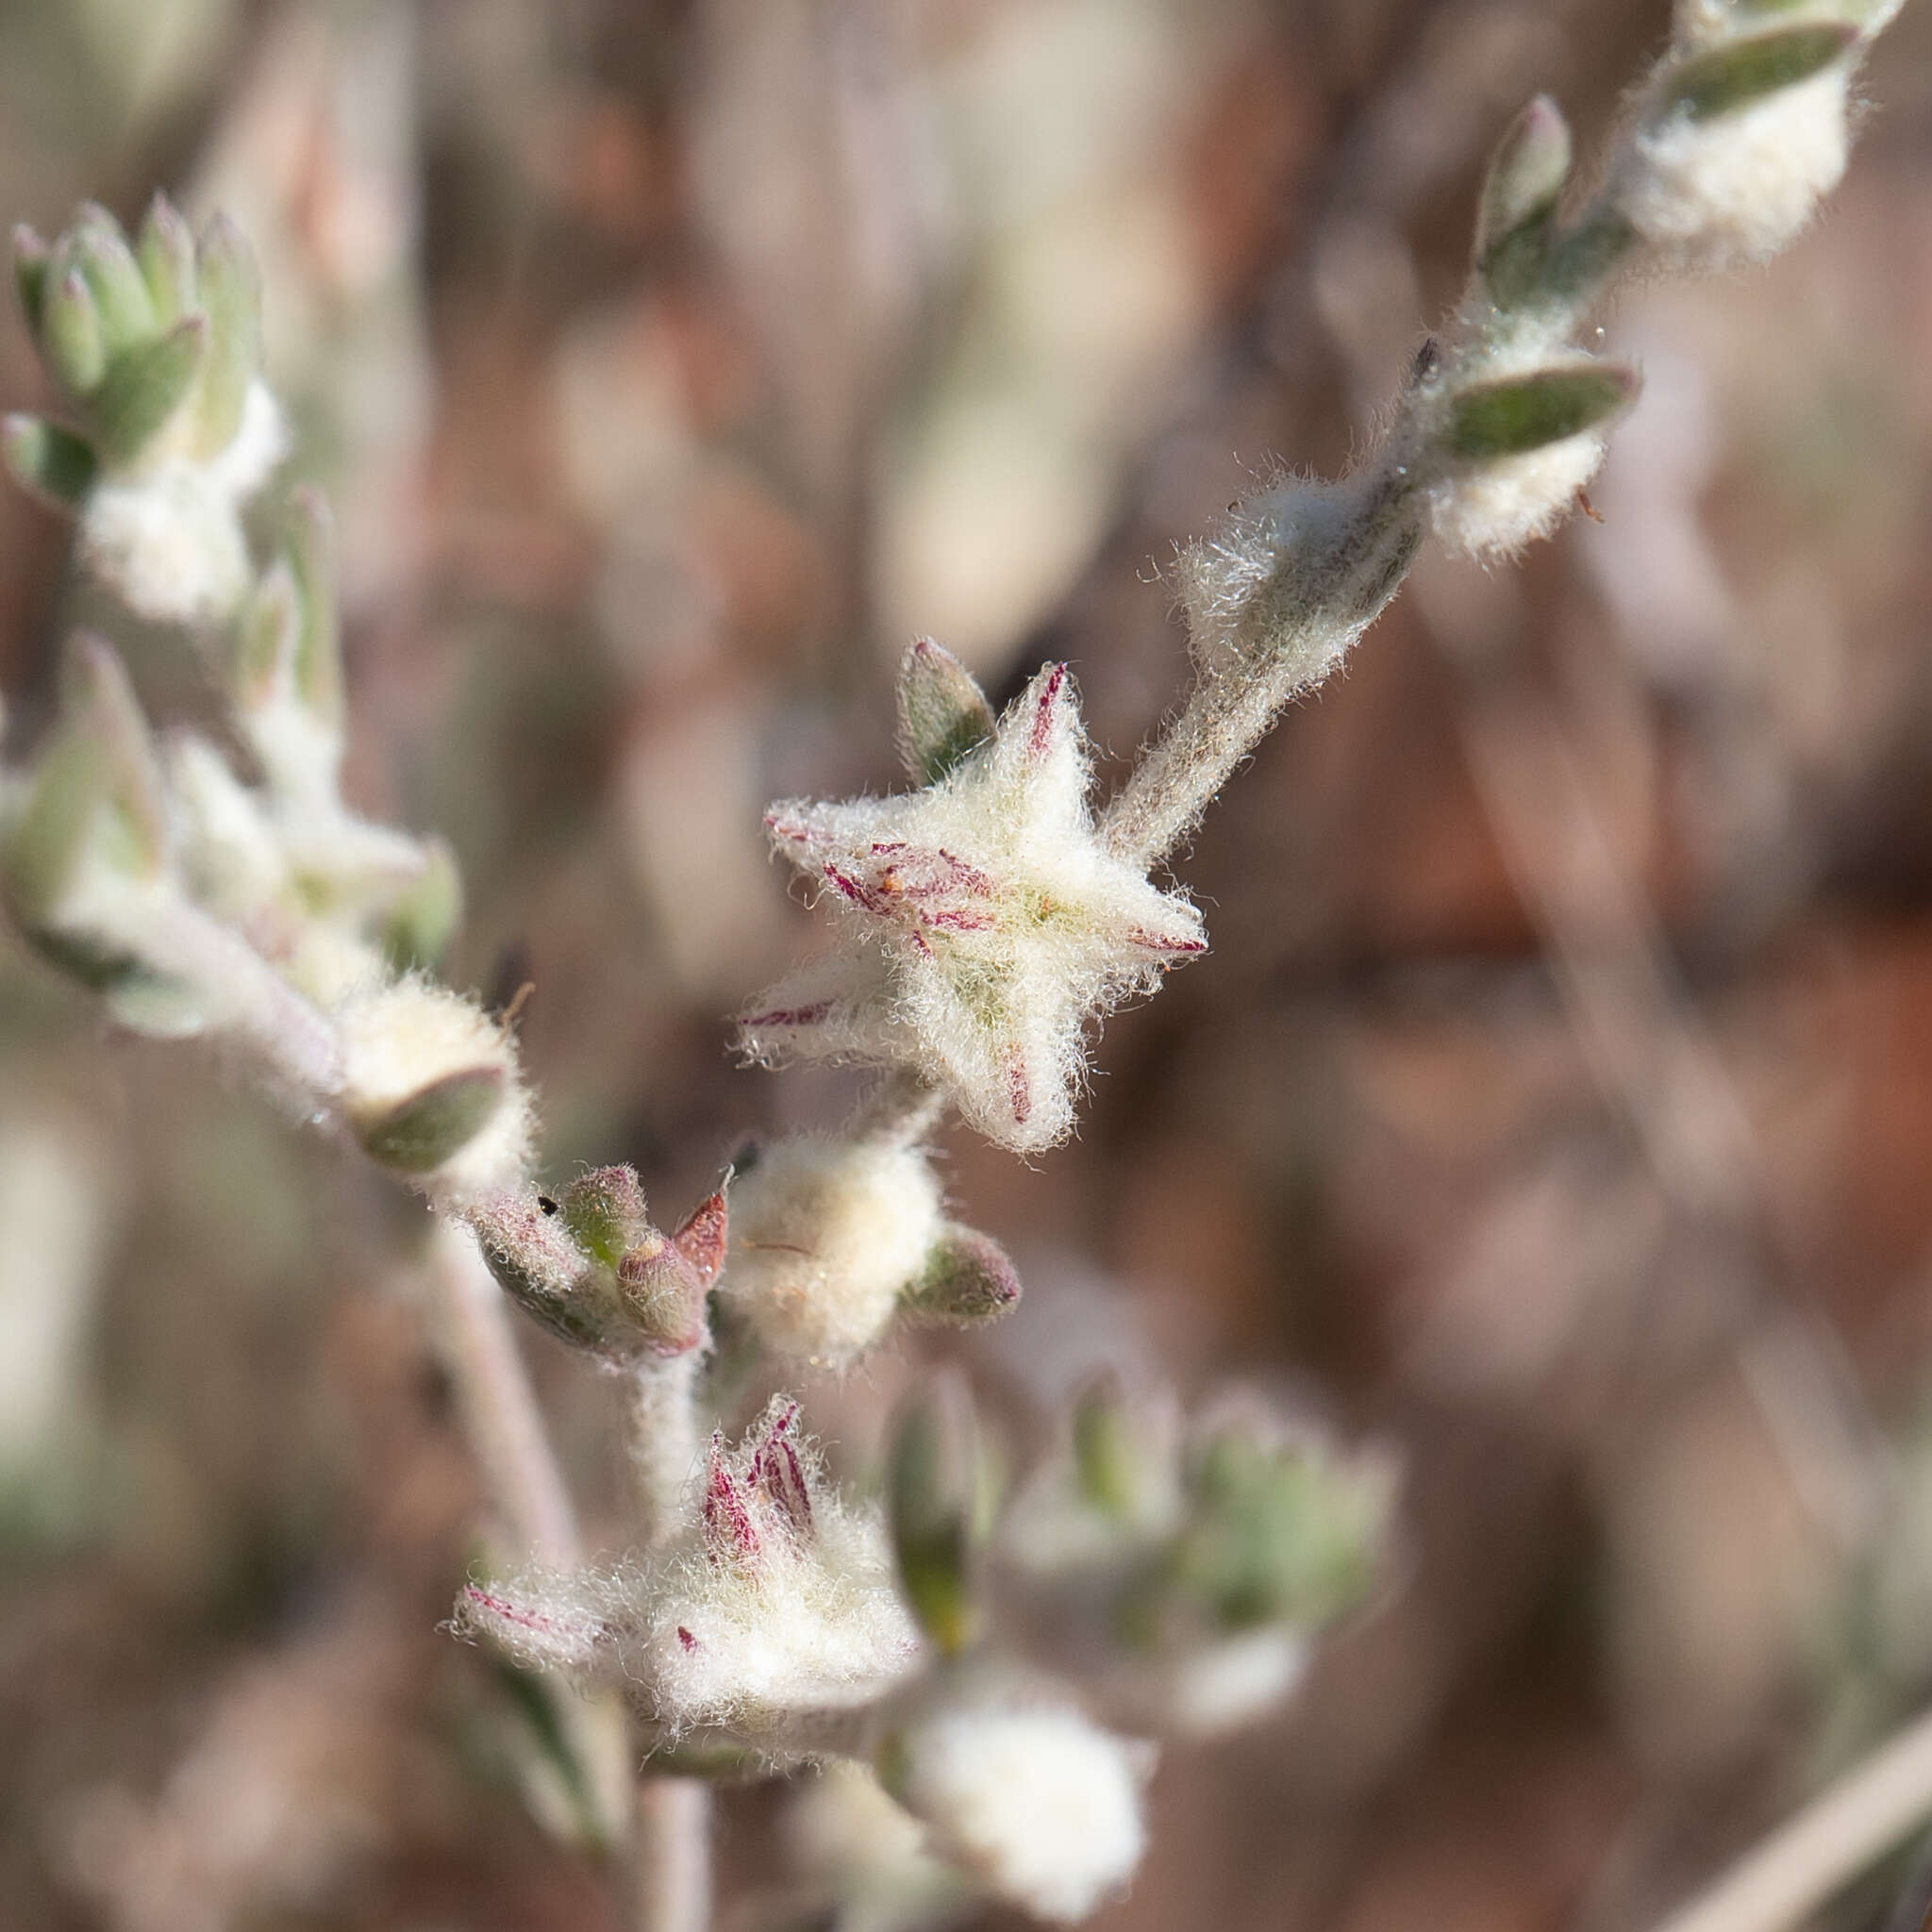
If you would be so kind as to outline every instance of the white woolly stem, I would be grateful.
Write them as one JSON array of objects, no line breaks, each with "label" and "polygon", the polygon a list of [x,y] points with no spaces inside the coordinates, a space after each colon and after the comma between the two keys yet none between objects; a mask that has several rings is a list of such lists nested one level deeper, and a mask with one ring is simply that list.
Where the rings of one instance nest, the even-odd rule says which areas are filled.
[{"label": "white woolly stem", "polygon": [[145,966],[211,992],[220,1002],[212,1029],[245,1051],[272,1096],[314,1125],[335,1125],[344,1073],[340,1039],[330,1018],[296,990],[232,929],[184,900],[168,897],[142,906],[139,918],[139,953]]},{"label": "white woolly stem", "polygon": [[664,1360],[647,1361],[634,1373],[631,1418],[631,1458],[641,1516],[641,1542],[645,1549],[661,1547],[682,1527],[687,1516],[687,1493],[702,1447],[695,1397],[702,1351],[694,1350]]},{"label": "white woolly stem", "polygon": [[922,1140],[937,1124],[946,1109],[946,1097],[941,1089],[917,1072],[896,1068],[885,1074],[855,1111],[845,1128],[845,1138],[908,1147]]},{"label": "white woolly stem", "polygon": [[[646,1775],[638,1788],[633,1924],[637,1932],[705,1932],[711,1916],[710,1787],[698,1778]],[[661,1547],[683,1526],[687,1514],[687,1492],[701,1449],[696,1391],[702,1351],[694,1350],[666,1360],[645,1363],[633,1375],[631,1456],[641,1519],[640,1539],[646,1549]]]},{"label": "white woolly stem", "polygon": [[1400,436],[1391,438],[1376,466],[1342,488],[1348,503],[1341,521],[1283,549],[1269,577],[1208,637],[1197,622],[1192,640],[1197,677],[1183,708],[1166,726],[1100,817],[1100,838],[1110,854],[1143,872],[1158,863],[1184,838],[1292,697],[1319,683],[1395,593],[1420,544],[1407,469],[1392,457]]},{"label": "white woolly stem", "polygon": [[703,1780],[685,1777],[652,1777],[642,1780],[637,1794],[633,1932],[705,1932],[711,1921],[713,1885],[710,1837],[711,1790]]},{"label": "white woolly stem", "polygon": [[1716,1883],[1664,1920],[1656,1932],[1783,1932],[1807,1919],[1814,1910],[1932,1815],[1932,1714],[1928,1712],[1883,1745],[1733,1866]]},{"label": "white woolly stem", "polygon": [[581,1565],[583,1555],[575,1515],[521,1356],[504,1297],[466,1226],[439,1216],[431,1240],[430,1280],[434,1330],[455,1390],[463,1429],[480,1468],[491,1507],[514,1544],[546,1568],[570,1569]]}]

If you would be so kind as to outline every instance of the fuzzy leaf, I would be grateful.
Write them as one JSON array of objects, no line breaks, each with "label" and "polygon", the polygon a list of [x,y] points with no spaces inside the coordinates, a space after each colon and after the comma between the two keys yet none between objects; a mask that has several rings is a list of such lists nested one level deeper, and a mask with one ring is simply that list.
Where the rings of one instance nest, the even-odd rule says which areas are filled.
[{"label": "fuzzy leaf", "polygon": [[49,271],[42,320],[42,344],[52,375],[71,394],[84,397],[99,386],[107,367],[107,354],[98,308],[91,287],[77,267],[60,268],[58,255]]},{"label": "fuzzy leaf", "polygon": [[259,275],[253,253],[237,225],[219,212],[204,227],[197,252],[197,280],[201,308],[208,317],[211,335],[200,398],[196,454],[209,458],[226,448],[240,428],[249,385],[259,371],[261,358]]},{"label": "fuzzy leaf", "polygon": [[1466,390],[1451,398],[1443,445],[1455,458],[1473,461],[1495,460],[1527,453],[1604,424],[1628,405],[1639,389],[1636,374],[1623,365],[1561,366]]},{"label": "fuzzy leaf", "polygon": [[1548,96],[1538,96],[1524,108],[1500,144],[1491,162],[1480,207],[1474,247],[1475,261],[1492,300],[1504,309],[1518,306],[1536,291],[1542,274],[1560,198],[1572,166],[1573,146],[1568,124]]},{"label": "fuzzy leaf", "polygon": [[901,748],[908,772],[916,784],[932,785],[943,779],[970,754],[991,741],[996,728],[992,710],[980,687],[958,658],[932,641],[921,639],[908,647],[901,662],[898,688]]},{"label": "fuzzy leaf", "polygon": [[344,703],[338,605],[334,523],[325,499],[316,489],[304,486],[291,493],[283,542],[296,594],[300,629],[293,669],[296,689],[306,705],[325,723],[340,725],[343,720]]},{"label": "fuzzy leaf", "polygon": [[425,869],[392,904],[383,925],[382,947],[392,971],[399,976],[413,972],[432,972],[440,962],[462,919],[463,882],[453,849],[438,835],[424,840]]},{"label": "fuzzy leaf", "polygon": [[1674,68],[1663,80],[1660,103],[1663,112],[1681,112],[1693,121],[1706,121],[1749,107],[1762,98],[1812,77],[1847,53],[1859,41],[1857,29],[1844,25],[1825,25],[1799,27],[1728,43],[1701,54]]},{"label": "fuzzy leaf", "polygon": [[983,1620],[974,1587],[974,1521],[979,1489],[980,1455],[970,1396],[959,1380],[941,1377],[904,1411],[892,1442],[888,1481],[889,1515],[903,1592],[921,1627],[944,1655],[955,1656],[974,1642]]},{"label": "fuzzy leaf", "polygon": [[8,415],[0,426],[0,448],[9,471],[25,491],[55,508],[71,509],[79,503],[92,484],[99,469],[92,449],[84,440],[61,426],[31,415]]},{"label": "fuzzy leaf", "polygon": [[1476,240],[1476,257],[1482,260],[1526,225],[1548,217],[1554,210],[1569,176],[1574,147],[1567,122],[1550,97],[1539,95],[1527,105],[1500,142],[1492,159],[1481,199]]},{"label": "fuzzy leaf", "polygon": [[208,325],[201,316],[188,316],[168,330],[121,353],[112,361],[92,399],[91,412],[106,458],[110,463],[134,461],[188,399],[202,370],[208,348]]},{"label": "fuzzy leaf", "polygon": [[164,193],[157,192],[143,222],[137,243],[137,258],[159,326],[167,328],[198,308],[194,238],[189,224]]},{"label": "fuzzy leaf", "polygon": [[42,329],[44,300],[52,251],[48,243],[28,225],[21,224],[15,226],[12,239],[12,257],[16,290],[30,334],[38,339]]},{"label": "fuzzy leaf", "polygon": [[501,1067],[482,1066],[452,1072],[379,1114],[355,1121],[358,1141],[373,1159],[405,1174],[432,1173],[464,1147],[487,1125],[504,1099],[505,1076]]},{"label": "fuzzy leaf", "polygon": [[86,204],[66,240],[75,262],[85,275],[98,307],[108,358],[150,336],[158,325],[153,303],[139,267],[114,217],[96,204]]}]

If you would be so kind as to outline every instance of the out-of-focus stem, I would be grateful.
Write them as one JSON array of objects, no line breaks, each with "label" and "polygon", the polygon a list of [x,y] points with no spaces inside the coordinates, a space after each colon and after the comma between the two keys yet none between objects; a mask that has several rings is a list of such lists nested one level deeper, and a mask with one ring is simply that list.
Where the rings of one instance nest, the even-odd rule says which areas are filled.
[{"label": "out-of-focus stem", "polygon": [[439,1216],[432,1238],[430,1268],[431,1319],[455,1391],[464,1432],[479,1465],[491,1507],[514,1546],[548,1567],[576,1568],[583,1556],[575,1511],[551,1447],[515,1339],[507,1303],[466,1226]]},{"label": "out-of-focus stem", "polygon": [[1656,1932],[1782,1932],[1797,1924],[1932,1815],[1932,1713],[1927,1713],[1899,1733],[1736,1863],[1714,1885],[1664,1920]]},{"label": "out-of-focus stem", "polygon": [[[711,1916],[711,1790],[701,1778],[645,1775],[637,1791],[632,1925],[635,1932],[705,1932]],[[631,1452],[641,1519],[640,1537],[645,1550],[663,1547],[682,1527],[688,1511],[687,1491],[701,1450],[696,1391],[702,1351],[694,1350],[666,1360],[647,1362],[634,1374]]]},{"label": "out-of-focus stem", "polygon": [[702,1779],[665,1776],[645,1778],[639,1788],[633,1857],[637,1859],[633,1932],[707,1932],[711,1918],[712,1890],[710,1830],[711,1790]]},{"label": "out-of-focus stem", "polygon": [[667,1359],[647,1361],[634,1373],[631,1422],[631,1457],[640,1515],[640,1542],[645,1550],[660,1547],[674,1537],[686,1518],[686,1492],[700,1452],[700,1435],[695,1398],[701,1351],[695,1350]]}]

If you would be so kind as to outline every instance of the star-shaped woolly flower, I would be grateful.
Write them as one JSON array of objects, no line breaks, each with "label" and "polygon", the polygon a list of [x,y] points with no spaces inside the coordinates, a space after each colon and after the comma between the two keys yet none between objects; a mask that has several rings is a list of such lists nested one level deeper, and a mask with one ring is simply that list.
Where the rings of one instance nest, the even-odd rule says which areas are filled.
[{"label": "star-shaped woolly flower", "polygon": [[817,885],[838,920],[841,945],[772,989],[741,1021],[742,1046],[755,1058],[830,1058],[910,1067],[949,1093],[968,1122],[996,1142],[1025,1154],[1050,1147],[1071,1131],[1089,1022],[1153,987],[1165,968],[1207,946],[1199,913],[1102,847],[1089,806],[1090,764],[1076,700],[1064,664],[1046,666],[997,724],[976,684],[951,655],[924,640],[908,650],[899,681],[903,751],[921,790],[882,799],[775,805],[765,819],[775,848]]}]

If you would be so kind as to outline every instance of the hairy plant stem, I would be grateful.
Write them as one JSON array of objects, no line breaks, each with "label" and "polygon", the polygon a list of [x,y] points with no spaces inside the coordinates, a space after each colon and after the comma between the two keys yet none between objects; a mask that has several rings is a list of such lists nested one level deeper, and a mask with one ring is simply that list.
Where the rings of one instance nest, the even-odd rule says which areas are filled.
[{"label": "hairy plant stem", "polygon": [[712,1911],[712,1877],[710,1845],[711,1789],[701,1779],[678,1776],[646,1776],[638,1788],[633,1854],[638,1879],[634,1889],[633,1932],[708,1932]]},{"label": "hairy plant stem", "polygon": [[[704,1779],[646,1774],[637,1789],[631,1896],[633,1932],[705,1932],[711,1916],[711,1790]],[[664,1360],[645,1362],[633,1374],[630,1448],[642,1548],[656,1551],[671,1541],[688,1520],[690,1485],[702,1450],[696,1394],[703,1352],[695,1350]]]},{"label": "hairy plant stem", "polygon": [[482,1475],[489,1505],[513,1546],[548,1568],[569,1569],[581,1566],[583,1554],[575,1513],[552,1449],[523,1362],[505,1299],[467,1227],[439,1215],[431,1239],[431,1324],[455,1390],[462,1427]]},{"label": "hairy plant stem", "polygon": [[907,1147],[923,1139],[938,1123],[947,1108],[944,1091],[922,1074],[908,1069],[894,1069],[885,1074],[854,1112],[845,1130],[846,1138]]},{"label": "hairy plant stem", "polygon": [[1430,398],[1471,379],[1527,338],[1546,349],[1565,342],[1635,259],[1639,239],[1614,204],[1622,154],[1612,158],[1602,186],[1574,218],[1549,237],[1524,291],[1506,310],[1491,300],[1479,277],[1440,342],[1432,340],[1418,358],[1397,413],[1372,460],[1337,489],[1348,498],[1340,528],[1311,524],[1307,539],[1284,551],[1272,576],[1252,593],[1226,646],[1194,639],[1195,681],[1182,708],[1162,730],[1101,816],[1101,839],[1111,854],[1146,871],[1168,858],[1293,698],[1319,684],[1397,592],[1422,545],[1424,473],[1419,412]]}]

